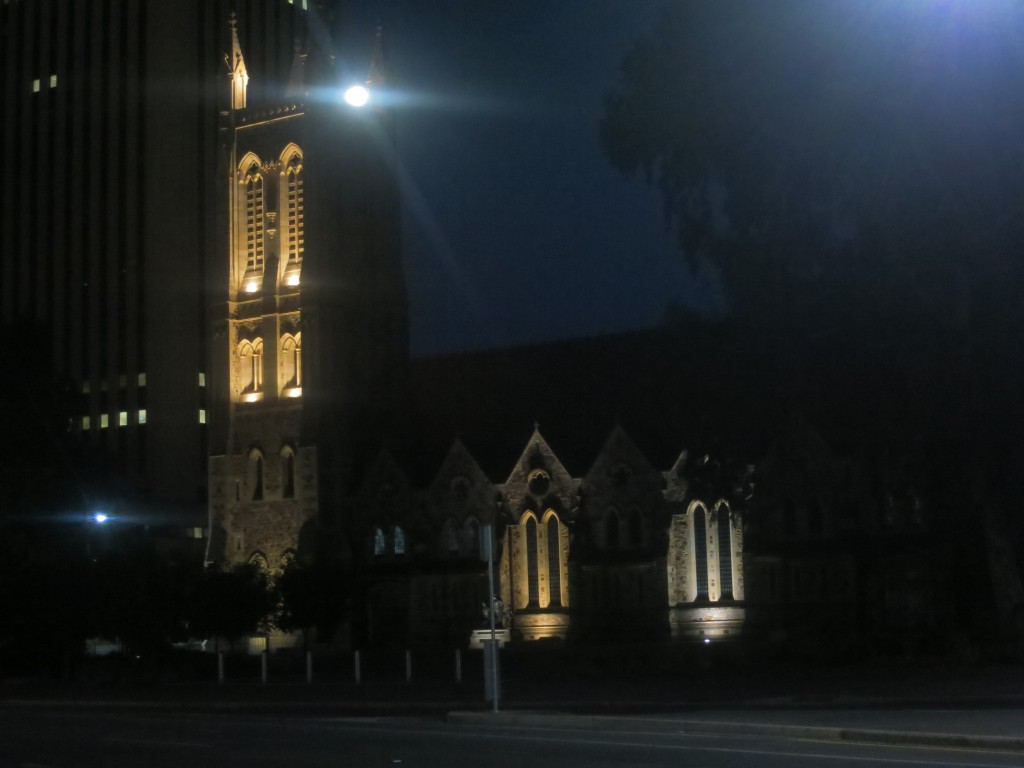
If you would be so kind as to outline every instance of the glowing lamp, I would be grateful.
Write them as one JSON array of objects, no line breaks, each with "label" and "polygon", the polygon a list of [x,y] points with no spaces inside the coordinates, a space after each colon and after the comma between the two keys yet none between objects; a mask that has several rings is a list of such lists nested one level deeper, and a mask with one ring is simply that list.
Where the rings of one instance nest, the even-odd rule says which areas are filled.
[{"label": "glowing lamp", "polygon": [[368,89],[364,86],[360,85],[353,85],[344,92],[344,100],[351,106],[359,108],[364,106],[368,103],[370,96]]},{"label": "glowing lamp", "polygon": [[103,513],[99,512],[93,515],[93,521],[98,524],[103,524],[109,519],[107,515]]},{"label": "glowing lamp", "polygon": [[299,283],[299,274],[297,273],[287,275],[286,280],[286,284],[289,286],[297,286]]}]

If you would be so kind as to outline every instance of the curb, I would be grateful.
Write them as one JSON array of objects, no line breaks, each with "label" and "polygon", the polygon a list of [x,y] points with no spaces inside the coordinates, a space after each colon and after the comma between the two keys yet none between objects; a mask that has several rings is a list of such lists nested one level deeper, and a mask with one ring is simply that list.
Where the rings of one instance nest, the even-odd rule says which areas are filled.
[{"label": "curb", "polygon": [[529,712],[455,712],[448,712],[447,721],[454,724],[497,727],[562,728],[624,732],[644,731],[662,733],[722,735],[738,734],[760,736],[781,736],[786,738],[934,747],[987,749],[1016,752],[1024,752],[1024,737],[991,736],[913,731],[878,730],[836,727],[769,724],[752,722],[728,722],[656,718],[600,716]]}]

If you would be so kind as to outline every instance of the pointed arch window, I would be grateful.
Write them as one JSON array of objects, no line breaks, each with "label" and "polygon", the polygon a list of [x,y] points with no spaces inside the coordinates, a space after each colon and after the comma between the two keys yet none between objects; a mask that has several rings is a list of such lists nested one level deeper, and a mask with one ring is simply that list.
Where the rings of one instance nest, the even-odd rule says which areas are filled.
[{"label": "pointed arch window", "polygon": [[373,528],[373,554],[376,556],[384,555],[386,550],[386,542],[384,532],[380,527]]},{"label": "pointed arch window", "polygon": [[620,548],[620,520],[617,510],[612,508],[607,510],[604,521],[605,541],[606,549],[612,550]]},{"label": "pointed arch window", "polygon": [[392,533],[393,553],[396,555],[404,555],[406,551],[405,533],[401,527],[396,525],[393,529]]},{"label": "pointed arch window", "polygon": [[443,536],[445,551],[450,554],[458,554],[460,549],[458,531],[457,532],[455,521],[448,519],[444,525],[444,536]]},{"label": "pointed arch window", "polygon": [[[254,159],[245,170],[244,184],[245,194],[245,218],[246,234],[245,238],[246,248],[245,252],[246,258],[245,270],[247,278],[261,276],[264,269],[264,215],[265,211],[264,188],[264,181],[258,161]],[[259,280],[247,281],[245,291],[254,293],[259,287]]]},{"label": "pointed arch window", "polygon": [[288,395],[293,397],[301,394],[302,379],[301,364],[301,332],[294,335],[286,334],[281,338],[281,347],[280,360],[282,380],[282,387]]},{"label": "pointed arch window", "polygon": [[706,509],[702,506],[698,506],[694,509],[693,516],[694,544],[696,574],[697,600],[707,600],[709,596],[708,561]]},{"label": "pointed arch window", "polygon": [[529,606],[534,607],[539,607],[539,581],[538,558],[538,527],[536,517],[529,513],[524,523],[526,530],[526,544]]},{"label": "pointed arch window", "polygon": [[239,378],[240,390],[243,395],[252,395],[262,392],[263,386],[263,341],[259,337],[251,341],[247,340],[241,342],[238,349],[239,367]]},{"label": "pointed arch window", "polygon": [[281,451],[282,475],[282,494],[283,498],[295,498],[295,454],[294,449],[290,446],[284,446]]},{"label": "pointed arch window", "polygon": [[304,249],[304,186],[302,170],[302,154],[296,150],[291,153],[285,162],[284,207],[285,235],[285,284],[298,286]]},{"label": "pointed arch window", "polygon": [[258,449],[253,449],[249,455],[249,470],[248,470],[250,486],[252,489],[251,499],[256,502],[264,499],[264,458],[262,452]]},{"label": "pointed arch window", "polygon": [[479,550],[480,537],[479,534],[479,524],[475,518],[470,517],[465,522],[463,528],[463,546],[464,554],[470,555]]},{"label": "pointed arch window", "polygon": [[719,569],[719,583],[721,587],[721,599],[733,599],[732,558],[731,515],[728,505],[723,504],[717,509],[718,524],[717,528],[718,532],[717,536]]},{"label": "pointed arch window", "polygon": [[549,606],[561,606],[561,563],[560,524],[557,515],[552,512],[548,516],[546,521],[547,543],[549,599]]},{"label": "pointed arch window", "polygon": [[643,525],[642,514],[638,508],[633,508],[630,513],[629,518],[629,544],[636,548],[640,548],[644,545],[643,536]]}]

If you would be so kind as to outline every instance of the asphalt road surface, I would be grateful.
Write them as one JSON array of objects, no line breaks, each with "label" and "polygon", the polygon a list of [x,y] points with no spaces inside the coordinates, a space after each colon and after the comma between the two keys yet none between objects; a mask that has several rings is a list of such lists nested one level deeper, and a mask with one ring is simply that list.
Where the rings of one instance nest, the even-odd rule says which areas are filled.
[{"label": "asphalt road surface", "polygon": [[172,768],[286,766],[293,768],[345,767],[459,768],[579,766],[589,768],[620,766],[662,766],[674,768],[735,767],[800,768],[812,766],[883,768],[887,766],[1023,766],[1024,755],[978,750],[929,749],[748,736],[712,736],[690,733],[608,732],[559,728],[508,729],[449,724],[436,720],[409,718],[340,718],[305,716],[259,716],[220,714],[185,714],[155,711],[62,710],[40,707],[0,709],[0,768]]}]

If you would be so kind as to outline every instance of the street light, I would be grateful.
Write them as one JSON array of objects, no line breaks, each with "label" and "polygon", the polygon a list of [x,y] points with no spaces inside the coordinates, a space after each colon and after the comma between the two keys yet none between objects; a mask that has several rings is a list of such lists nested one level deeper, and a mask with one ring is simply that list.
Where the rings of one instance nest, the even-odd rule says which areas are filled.
[{"label": "street light", "polygon": [[106,513],[98,512],[93,515],[93,521],[97,524],[102,525],[110,519]]},{"label": "street light", "polygon": [[346,90],[343,96],[345,101],[351,106],[360,108],[366,105],[370,98],[370,92],[364,85],[353,85]]}]

